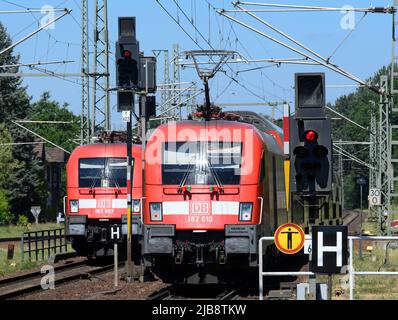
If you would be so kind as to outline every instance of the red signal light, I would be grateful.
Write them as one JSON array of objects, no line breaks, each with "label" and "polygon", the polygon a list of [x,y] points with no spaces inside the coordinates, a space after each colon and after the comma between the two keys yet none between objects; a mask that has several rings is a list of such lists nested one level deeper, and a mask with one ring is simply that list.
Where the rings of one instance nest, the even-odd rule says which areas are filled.
[{"label": "red signal light", "polygon": [[310,131],[305,132],[305,139],[309,142],[310,142],[314,141],[317,137],[318,136],[316,132],[312,130],[308,130]]},{"label": "red signal light", "polygon": [[124,50],[123,55],[125,58],[130,58],[132,55],[131,51],[127,50]]}]

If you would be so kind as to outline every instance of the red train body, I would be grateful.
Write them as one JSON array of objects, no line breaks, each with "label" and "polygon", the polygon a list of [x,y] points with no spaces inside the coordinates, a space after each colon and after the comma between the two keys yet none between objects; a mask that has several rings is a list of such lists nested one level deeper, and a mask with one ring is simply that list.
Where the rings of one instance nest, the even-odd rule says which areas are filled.
[{"label": "red train body", "polygon": [[[113,254],[109,240],[109,227],[114,224],[122,225],[122,234],[127,235],[127,162],[126,158],[127,152],[126,144],[121,143],[111,144],[95,144],[81,146],[74,150],[67,164],[67,194],[65,206],[66,222],[66,235],[72,239],[72,245],[76,251],[85,256],[98,256]],[[133,163],[133,178],[132,182],[133,198],[133,234],[138,234],[138,221],[141,216],[141,209],[140,202],[142,194],[141,146],[135,144],[132,149]]]},{"label": "red train body", "polygon": [[[151,266],[154,272],[166,282],[214,282],[229,281],[227,271],[230,266],[246,269],[257,265],[258,251],[257,245],[259,237],[272,235],[277,226],[288,220],[285,205],[285,195],[282,151],[277,137],[260,131],[250,124],[239,122],[219,120],[209,121],[184,121],[162,125],[154,131],[147,145],[145,156],[145,198],[142,252],[146,266]],[[236,268],[231,276],[236,279]]]}]

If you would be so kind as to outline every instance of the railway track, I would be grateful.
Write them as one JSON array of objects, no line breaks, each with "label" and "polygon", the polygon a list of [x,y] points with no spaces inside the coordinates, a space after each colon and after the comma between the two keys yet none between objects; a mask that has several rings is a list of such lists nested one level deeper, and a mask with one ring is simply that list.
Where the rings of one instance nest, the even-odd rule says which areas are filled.
[{"label": "railway track", "polygon": [[360,231],[361,223],[360,218],[361,220],[361,215],[359,211],[350,211],[346,210],[344,215],[343,218],[343,224],[347,226],[348,226],[348,231],[349,235],[359,235]]},{"label": "railway track", "polygon": [[[213,286],[202,286],[198,287],[198,290],[193,290],[183,286],[175,285],[170,286],[162,289],[150,295],[146,300],[156,301],[157,300],[205,300],[218,300],[222,301],[231,300],[240,300],[239,289],[232,289],[218,290],[218,293],[213,291],[218,289]],[[211,290],[206,290],[207,287],[211,288]]]},{"label": "railway track", "polygon": [[[46,275],[38,271],[0,280],[0,299],[8,299],[17,297],[25,294],[34,292],[42,289],[41,282],[42,278]],[[87,260],[85,260],[63,265],[63,266],[54,267],[54,285],[79,280],[82,278],[89,278],[91,275],[103,273],[113,269],[113,264],[108,264],[104,266],[95,266],[89,265]]]}]

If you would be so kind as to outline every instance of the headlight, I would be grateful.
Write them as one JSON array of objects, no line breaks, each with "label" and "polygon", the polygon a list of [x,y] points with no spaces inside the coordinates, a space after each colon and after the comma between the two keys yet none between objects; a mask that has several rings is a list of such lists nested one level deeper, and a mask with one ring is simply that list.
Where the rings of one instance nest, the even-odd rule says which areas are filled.
[{"label": "headlight", "polygon": [[133,212],[135,213],[139,213],[140,211],[140,200],[133,200]]},{"label": "headlight", "polygon": [[162,213],[162,204],[160,203],[150,203],[150,220],[153,221],[161,221],[163,220]]},{"label": "headlight", "polygon": [[79,201],[77,200],[70,200],[70,212],[73,213],[78,213],[79,211]]},{"label": "headlight", "polygon": [[252,219],[252,217],[253,203],[240,203],[239,220],[240,221],[251,221]]}]

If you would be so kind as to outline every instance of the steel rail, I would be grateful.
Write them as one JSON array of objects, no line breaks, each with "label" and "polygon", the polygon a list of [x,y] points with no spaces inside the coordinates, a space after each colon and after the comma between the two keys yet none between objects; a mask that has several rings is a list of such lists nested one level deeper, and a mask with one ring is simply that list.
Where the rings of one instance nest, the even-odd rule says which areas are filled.
[{"label": "steel rail", "polygon": [[[38,271],[38,272],[0,280],[0,299],[6,299],[13,298],[42,289],[41,282],[42,277],[46,275]],[[54,268],[55,274],[54,285],[79,280],[85,275],[93,275],[113,270],[113,263],[105,266],[91,266],[87,265],[87,261],[82,261],[72,264]]]}]

